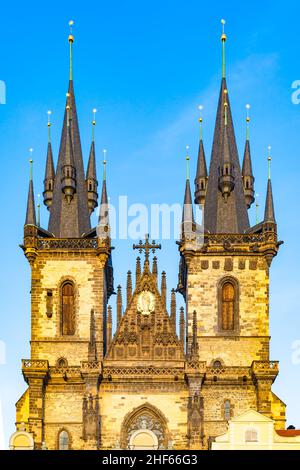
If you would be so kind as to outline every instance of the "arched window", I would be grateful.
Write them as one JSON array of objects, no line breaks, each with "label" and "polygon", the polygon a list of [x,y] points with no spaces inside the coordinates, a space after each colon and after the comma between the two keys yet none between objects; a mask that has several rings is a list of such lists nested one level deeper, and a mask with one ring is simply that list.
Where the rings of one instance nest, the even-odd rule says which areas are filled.
[{"label": "arched window", "polygon": [[245,442],[258,442],[258,434],[256,429],[252,428],[248,429],[247,429],[245,433]]},{"label": "arched window", "polygon": [[62,335],[75,335],[75,313],[74,290],[74,286],[71,281],[67,281],[62,285],[61,292],[61,331]]},{"label": "arched window", "polygon": [[221,311],[221,324],[222,330],[234,330],[234,324],[235,306],[236,298],[235,287],[232,282],[226,281],[222,287],[222,297],[221,302],[222,306]]},{"label": "arched window", "polygon": [[230,420],[231,416],[231,407],[230,400],[225,400],[224,405],[224,418],[226,421]]},{"label": "arched window", "polygon": [[69,434],[68,433],[66,430],[61,430],[58,437],[58,449],[61,450],[69,450],[70,446]]}]

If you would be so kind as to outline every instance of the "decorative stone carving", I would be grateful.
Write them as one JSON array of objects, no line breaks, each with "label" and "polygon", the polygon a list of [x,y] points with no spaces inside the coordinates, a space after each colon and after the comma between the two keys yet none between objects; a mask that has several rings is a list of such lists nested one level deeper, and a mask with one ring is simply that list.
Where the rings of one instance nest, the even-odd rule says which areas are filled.
[{"label": "decorative stone carving", "polygon": [[145,290],[143,291],[142,291],[138,298],[137,307],[139,312],[143,314],[144,315],[148,315],[154,311],[155,307],[155,300],[154,296],[151,291]]}]

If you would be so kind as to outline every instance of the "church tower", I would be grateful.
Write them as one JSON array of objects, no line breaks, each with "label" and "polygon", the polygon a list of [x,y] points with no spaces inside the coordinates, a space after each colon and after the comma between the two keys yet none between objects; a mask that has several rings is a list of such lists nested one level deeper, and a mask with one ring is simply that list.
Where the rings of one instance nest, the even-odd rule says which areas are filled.
[{"label": "church tower", "polygon": [[269,272],[272,260],[277,253],[280,244],[277,240],[277,227],[274,212],[270,171],[268,182],[265,215],[262,222],[250,228],[247,210],[252,204],[254,191],[248,127],[249,119],[247,114],[247,133],[242,171],[239,161],[225,71],[225,47],[226,37],[223,26],[222,40],[223,58],[222,76],[209,171],[207,180],[205,157],[201,135],[195,186],[195,203],[200,205],[203,211],[203,243],[199,244],[197,236],[186,232],[184,225],[179,245],[180,259],[179,282],[178,289],[185,297],[187,314],[186,345],[186,356],[192,358],[195,329],[198,347],[199,375],[196,381],[196,388],[203,401],[204,436],[216,436],[225,432],[227,421],[234,415],[238,415],[247,409],[252,408],[274,419],[277,429],[285,425],[285,404],[272,392],[271,387],[278,373],[278,362],[269,359]]},{"label": "church tower", "polygon": [[[39,227],[36,219],[32,175],[30,179],[26,219],[24,229],[23,251],[31,267],[31,357],[22,361],[22,373],[29,387],[17,404],[17,429],[23,428],[33,436],[35,448],[40,448],[44,445],[51,449],[69,445],[72,439],[72,448],[83,448],[86,442],[84,438],[93,428],[93,447],[97,448],[99,444],[99,421],[97,388],[100,366],[107,348],[106,328],[108,299],[113,292],[113,275],[110,237],[108,228],[106,180],[103,181],[99,226],[107,229],[98,231],[90,226],[90,215],[98,204],[94,133],[92,141],[87,171],[85,178],[74,89],[72,65],[72,50],[74,38],[71,31],[69,36],[70,58],[70,73],[58,160],[54,170],[49,121],[48,143],[44,184],[44,202],[50,213],[48,230]],[[94,116],[93,127],[96,123]]]}]

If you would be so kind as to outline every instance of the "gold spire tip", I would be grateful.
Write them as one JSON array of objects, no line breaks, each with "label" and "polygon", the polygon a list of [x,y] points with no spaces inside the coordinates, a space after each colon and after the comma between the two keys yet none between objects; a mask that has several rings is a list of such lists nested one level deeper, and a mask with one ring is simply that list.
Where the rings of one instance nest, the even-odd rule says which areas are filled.
[{"label": "gold spire tip", "polygon": [[47,124],[49,128],[51,125],[51,117],[52,111],[48,110],[47,113],[48,117],[48,121]]},{"label": "gold spire tip", "polygon": [[72,28],[74,24],[74,21],[72,20],[69,21],[70,33],[68,39],[69,42],[72,43],[74,42],[74,37],[72,33]]},{"label": "gold spire tip", "polygon": [[224,42],[226,41],[227,37],[225,33],[225,25],[226,21],[223,19],[221,19],[222,29],[221,41]]},{"label": "gold spire tip", "polygon": [[189,154],[189,147],[190,149],[189,145],[186,145],[186,160],[189,160],[190,159]]},{"label": "gold spire tip", "polygon": [[94,127],[96,124],[96,115],[97,109],[95,108],[92,110],[93,114],[93,119],[92,123]]},{"label": "gold spire tip", "polygon": [[198,120],[201,124],[203,120],[202,115],[203,105],[199,105],[198,108],[200,112],[200,115]]}]

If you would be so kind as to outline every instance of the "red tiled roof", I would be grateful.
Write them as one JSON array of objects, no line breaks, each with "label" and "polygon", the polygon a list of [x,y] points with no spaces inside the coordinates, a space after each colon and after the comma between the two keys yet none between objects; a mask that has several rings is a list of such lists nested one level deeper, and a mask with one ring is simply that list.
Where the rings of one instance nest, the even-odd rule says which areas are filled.
[{"label": "red tiled roof", "polygon": [[289,429],[287,430],[276,430],[277,434],[281,436],[286,437],[300,436],[300,429]]}]

